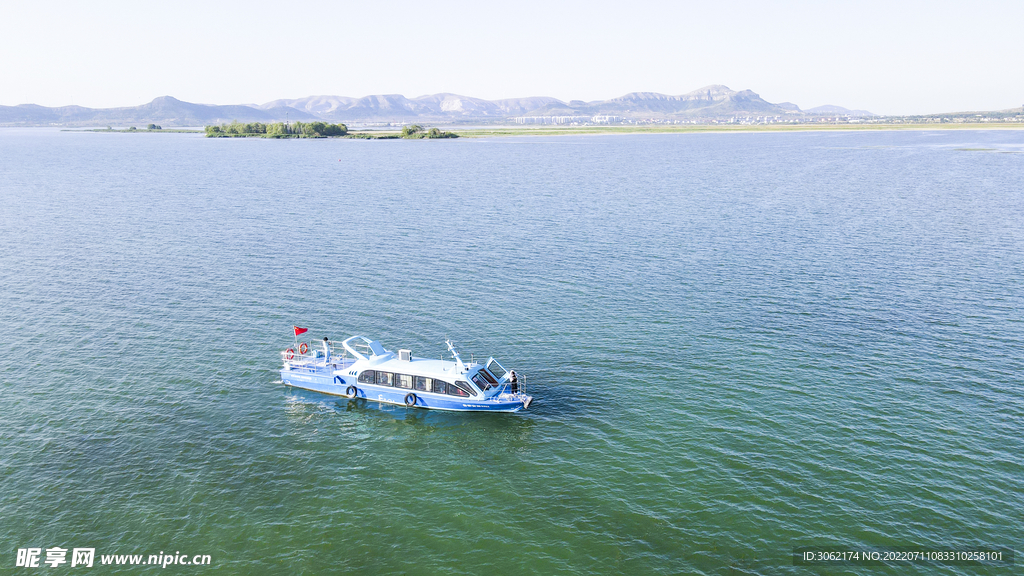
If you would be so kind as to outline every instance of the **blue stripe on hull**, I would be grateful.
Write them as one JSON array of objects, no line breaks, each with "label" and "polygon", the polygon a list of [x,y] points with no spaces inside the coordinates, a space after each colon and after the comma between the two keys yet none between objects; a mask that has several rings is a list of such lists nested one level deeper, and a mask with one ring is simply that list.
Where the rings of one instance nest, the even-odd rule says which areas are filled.
[{"label": "blue stripe on hull", "polygon": [[462,399],[455,397],[399,388],[400,389],[363,384],[357,384],[353,378],[343,378],[340,384],[325,375],[308,373],[297,373],[293,371],[281,371],[282,380],[286,385],[326,394],[347,397],[346,391],[349,386],[354,386],[358,389],[356,397],[388,404],[405,405],[405,396],[410,393],[417,395],[414,407],[454,411],[479,411],[516,412],[524,408],[524,401],[498,402],[486,400]]}]

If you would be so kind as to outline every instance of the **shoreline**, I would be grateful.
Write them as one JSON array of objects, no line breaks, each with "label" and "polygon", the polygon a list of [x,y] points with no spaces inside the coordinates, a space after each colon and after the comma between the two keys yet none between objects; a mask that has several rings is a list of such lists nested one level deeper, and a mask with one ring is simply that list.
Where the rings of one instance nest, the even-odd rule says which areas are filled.
[{"label": "shoreline", "polygon": [[747,133],[770,132],[843,132],[876,131],[922,131],[945,130],[1024,130],[1024,124],[1012,123],[973,123],[969,124],[896,124],[874,125],[747,125],[732,126],[710,125],[670,126],[655,126],[645,127],[635,126],[619,127],[573,126],[565,127],[519,128],[502,127],[493,129],[477,128],[458,132],[461,137],[468,138],[515,136],[597,135],[616,134],[672,134],[695,133]]},{"label": "shoreline", "polygon": [[[942,124],[906,123],[908,124],[834,125],[709,125],[591,126],[560,126],[528,127],[496,126],[492,128],[477,126],[464,130],[452,125],[437,125],[437,127],[456,133],[461,138],[519,137],[526,136],[567,136],[650,134],[732,133],[831,132],[896,131],[1024,130],[1024,123],[968,123]],[[165,128],[157,130],[138,129],[62,128],[63,132],[126,133],[203,133],[193,128]],[[401,130],[354,130],[341,137],[351,139],[401,139]],[[6,128],[55,128],[51,127],[1,127]]]}]

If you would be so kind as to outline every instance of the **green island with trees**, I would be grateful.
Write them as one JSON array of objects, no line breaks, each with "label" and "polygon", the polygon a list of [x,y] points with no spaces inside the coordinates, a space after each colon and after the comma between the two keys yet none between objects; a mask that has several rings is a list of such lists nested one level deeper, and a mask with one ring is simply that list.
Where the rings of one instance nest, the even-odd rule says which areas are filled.
[{"label": "green island with trees", "polygon": [[205,126],[205,133],[207,137],[219,138],[230,137],[296,138],[323,138],[344,136],[348,134],[348,127],[344,124],[329,124],[325,122],[264,123],[257,122],[249,123],[241,123],[234,121],[229,124],[210,126]]},{"label": "green island with trees", "polygon": [[430,139],[441,138],[457,138],[460,136],[453,132],[449,132],[441,131],[436,128],[431,128],[427,131],[420,125],[412,125],[403,127],[401,134],[401,138],[417,139],[424,138]]},{"label": "green island with trees", "polygon": [[459,138],[458,134],[431,128],[427,131],[420,125],[405,126],[400,133],[350,133],[347,126],[341,123],[333,124],[323,122],[265,123],[241,123],[234,121],[229,124],[225,124],[205,127],[205,136],[213,138],[238,137],[287,138],[336,138],[340,137],[366,139],[412,139]]}]

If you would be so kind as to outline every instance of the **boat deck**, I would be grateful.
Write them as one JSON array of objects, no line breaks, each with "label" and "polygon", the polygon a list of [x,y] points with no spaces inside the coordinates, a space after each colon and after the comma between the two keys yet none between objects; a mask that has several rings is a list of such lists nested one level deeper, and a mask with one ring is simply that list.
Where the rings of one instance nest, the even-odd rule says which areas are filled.
[{"label": "boat deck", "polygon": [[306,359],[297,358],[289,362],[291,371],[301,373],[314,374],[326,376],[331,376],[335,370],[344,369],[355,363],[355,359],[346,358],[335,361],[334,359],[329,363],[325,363],[322,358],[304,360]]}]

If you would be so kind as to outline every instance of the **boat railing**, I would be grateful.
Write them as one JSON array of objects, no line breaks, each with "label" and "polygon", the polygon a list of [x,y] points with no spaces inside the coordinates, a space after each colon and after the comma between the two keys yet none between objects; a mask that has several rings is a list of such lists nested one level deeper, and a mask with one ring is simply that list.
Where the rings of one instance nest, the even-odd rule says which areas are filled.
[{"label": "boat railing", "polygon": [[527,395],[527,387],[525,375],[517,373],[516,372],[517,380],[515,384],[509,382],[505,382],[499,385],[500,389],[498,395]]},{"label": "boat railing", "polygon": [[[281,352],[282,361],[290,364],[293,368],[303,365],[313,365],[316,361],[325,359],[323,345],[323,341],[312,340],[308,341],[299,342],[285,350]],[[344,348],[339,346],[340,354],[333,343],[335,342],[328,341],[328,348],[332,362],[340,364],[349,359],[347,352]]]}]

